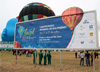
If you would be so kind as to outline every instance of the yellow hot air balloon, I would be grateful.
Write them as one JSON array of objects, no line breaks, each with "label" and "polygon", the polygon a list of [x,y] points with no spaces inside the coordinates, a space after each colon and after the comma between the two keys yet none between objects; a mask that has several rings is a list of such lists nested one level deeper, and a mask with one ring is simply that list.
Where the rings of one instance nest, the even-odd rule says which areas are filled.
[{"label": "yellow hot air balloon", "polygon": [[63,21],[70,29],[71,30],[73,31],[77,24],[79,24],[79,23],[81,20],[83,16],[83,10],[77,7],[73,7],[66,9],[62,14],[62,19]]}]

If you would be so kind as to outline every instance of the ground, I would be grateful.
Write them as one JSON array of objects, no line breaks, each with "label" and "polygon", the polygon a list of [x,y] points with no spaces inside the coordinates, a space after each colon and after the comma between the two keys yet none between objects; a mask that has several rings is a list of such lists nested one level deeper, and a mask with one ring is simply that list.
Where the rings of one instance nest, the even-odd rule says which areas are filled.
[{"label": "ground", "polygon": [[[66,51],[62,52],[62,70],[60,70],[60,52],[58,51],[54,52],[56,51],[52,51],[51,53],[52,57],[52,63],[53,64],[44,66],[43,63],[43,59],[42,61],[42,65],[37,64],[39,63],[38,58],[39,58],[38,56],[39,50],[37,53],[37,63],[36,68],[34,64],[33,66],[33,56],[31,57],[26,57],[26,55],[18,56],[17,60],[18,59],[17,65],[15,62],[16,62],[16,56],[12,54],[12,52],[5,51],[1,51],[0,54],[0,72],[93,72],[93,66],[88,67],[84,65],[85,66],[80,66],[79,64],[80,60],[78,57],[76,60],[75,56],[75,52],[68,52]],[[95,59],[95,72],[100,72],[100,56],[99,54],[99,59]]]}]

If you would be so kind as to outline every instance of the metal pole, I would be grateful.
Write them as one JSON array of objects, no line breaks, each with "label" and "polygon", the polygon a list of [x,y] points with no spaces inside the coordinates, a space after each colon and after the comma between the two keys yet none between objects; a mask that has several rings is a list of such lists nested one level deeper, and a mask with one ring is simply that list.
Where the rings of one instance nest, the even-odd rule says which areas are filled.
[{"label": "metal pole", "polygon": [[[100,70],[100,59],[99,61],[99,72]],[[99,55],[98,54],[98,56],[99,56]]]},{"label": "metal pole", "polygon": [[37,54],[35,50],[35,55],[36,59],[35,57],[36,63],[37,65],[37,60],[36,57],[37,59],[36,55],[37,57],[36,53]]},{"label": "metal pole", "polygon": [[36,49],[35,51],[35,68],[36,66]]},{"label": "metal pole", "polygon": [[94,49],[93,52],[93,72],[95,72],[95,60]]},{"label": "metal pole", "polygon": [[16,51],[16,65],[17,63],[17,49]]},{"label": "metal pole", "polygon": [[60,49],[60,70],[62,70],[62,51]]}]

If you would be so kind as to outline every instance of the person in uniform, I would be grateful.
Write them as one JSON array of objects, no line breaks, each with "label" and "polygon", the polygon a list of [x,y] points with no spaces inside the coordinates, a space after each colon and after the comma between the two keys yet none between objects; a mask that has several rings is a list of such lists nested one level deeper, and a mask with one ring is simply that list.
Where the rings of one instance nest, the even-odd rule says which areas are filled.
[{"label": "person in uniform", "polygon": [[[38,58],[37,57],[37,53],[35,49],[33,52],[33,64],[37,63],[36,62],[35,60],[37,59],[34,58]],[[35,57],[35,56],[36,56],[36,57]]]},{"label": "person in uniform", "polygon": [[39,64],[40,66],[42,61],[43,55],[42,50],[40,50],[39,55]]},{"label": "person in uniform", "polygon": [[48,60],[48,66],[50,64],[51,66],[51,55],[50,50],[47,54]]},{"label": "person in uniform", "polygon": [[44,65],[46,65],[46,64],[47,58],[46,60],[47,56],[46,50],[45,49],[44,56]]}]

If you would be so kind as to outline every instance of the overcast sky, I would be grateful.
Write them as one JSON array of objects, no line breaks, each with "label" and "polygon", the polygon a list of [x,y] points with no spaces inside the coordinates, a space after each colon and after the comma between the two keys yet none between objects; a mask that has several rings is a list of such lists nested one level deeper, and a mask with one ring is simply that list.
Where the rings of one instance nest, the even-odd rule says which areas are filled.
[{"label": "overcast sky", "polygon": [[7,21],[12,18],[14,18],[19,15],[19,13],[23,7],[24,6],[29,3],[34,2],[40,2],[49,6],[54,11],[56,15],[61,15],[63,11],[70,7],[77,6],[75,7],[80,7],[84,12],[87,11],[96,10],[97,14],[97,20],[98,30],[99,44],[100,47],[100,9],[99,5],[100,7],[99,3],[100,5],[100,0],[0,0],[0,37],[3,30],[6,26]]}]

